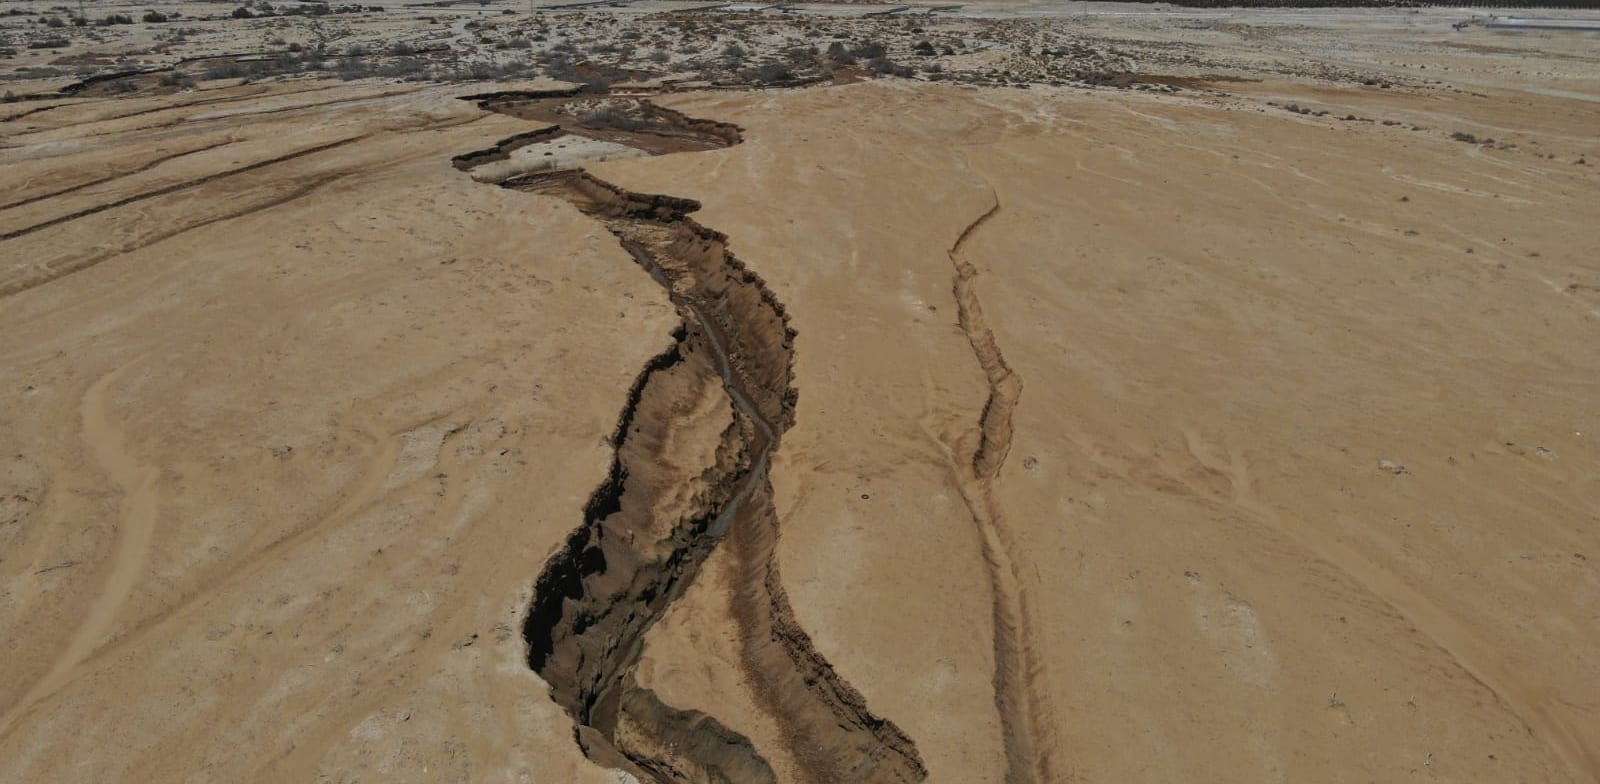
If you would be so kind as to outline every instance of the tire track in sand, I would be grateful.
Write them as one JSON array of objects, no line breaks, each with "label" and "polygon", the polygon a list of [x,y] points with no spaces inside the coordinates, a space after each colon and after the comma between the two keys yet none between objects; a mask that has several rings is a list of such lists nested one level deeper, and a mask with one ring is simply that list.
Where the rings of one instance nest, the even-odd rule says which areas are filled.
[{"label": "tire track in sand", "polygon": [[1516,664],[1497,652],[1496,648],[1394,572],[1373,561],[1334,534],[1296,515],[1282,513],[1259,493],[1247,459],[1218,443],[1205,439],[1198,430],[1184,429],[1185,446],[1195,463],[1224,482],[1224,493],[1206,493],[1200,486],[1190,485],[1197,491],[1282,531],[1307,551],[1352,579],[1356,584],[1395,610],[1511,712],[1521,723],[1530,736],[1541,738],[1579,781],[1600,782],[1600,750],[1591,746],[1581,722],[1570,719],[1559,694],[1532,687],[1519,677]]},{"label": "tire track in sand", "polygon": [[107,390],[140,359],[135,359],[102,376],[87,390],[82,403],[83,438],[91,455],[121,494],[116,521],[116,541],[109,574],[64,651],[52,666],[0,720],[1,737],[29,707],[59,690],[71,677],[75,669],[94,652],[114,626],[124,605],[143,573],[158,519],[156,484],[160,469],[140,464],[128,447],[125,432],[112,416],[107,404]]},{"label": "tire track in sand", "polygon": [[135,175],[149,170],[163,163],[182,157],[217,148],[235,142],[236,138],[230,135],[227,139],[162,155],[129,170],[121,171],[107,176],[85,181],[53,191],[38,194],[0,205],[0,211],[8,210],[45,200],[70,194],[82,190]]},{"label": "tire track in sand", "polygon": [[[292,188],[263,202],[247,202],[241,208],[191,223],[163,229],[120,246],[107,249],[98,253],[73,259],[68,263],[57,266],[47,263],[19,268],[20,272],[13,277],[6,277],[0,270],[0,299],[53,282],[65,276],[91,268],[109,259],[134,252],[182,234],[221,222],[241,218],[251,214],[283,205],[307,196],[345,177],[345,173],[339,172],[310,179],[302,183],[291,181]],[[134,225],[151,225],[151,221],[136,221]],[[267,190],[272,186],[262,186],[257,192]]]},{"label": "tire track in sand", "polygon": [[1005,784],[1038,784],[1068,779],[1055,761],[1055,715],[1048,693],[1038,684],[1044,670],[1034,638],[1033,606],[1020,576],[1025,558],[993,492],[993,482],[1005,463],[1013,435],[1012,416],[1023,389],[1022,378],[1009,366],[984,315],[975,284],[979,271],[963,252],[972,236],[1001,210],[999,196],[990,185],[992,207],[966,226],[947,253],[954,269],[953,292],[958,308],[958,321],[985,376],[990,391],[981,414],[970,459],[953,455],[958,488],[977,527],[993,597],[995,703],[1000,719],[1006,765]]},{"label": "tire track in sand", "polygon": [[199,187],[219,179],[247,173],[269,166],[341,147],[367,138],[366,133],[302,149],[249,164],[161,187],[83,209],[0,234],[0,241],[15,239],[37,231],[109,210],[146,200]]},{"label": "tire track in sand", "polygon": [[[195,589],[162,608],[142,618],[122,635],[92,652],[80,665],[73,678],[101,667],[118,651],[141,643],[158,629],[169,626],[178,620],[190,617],[203,606],[203,600],[246,584],[276,563],[281,555],[314,539],[319,535],[369,509],[381,495],[385,484],[396,469],[402,446],[398,432],[383,431],[368,422],[357,428],[371,444],[361,475],[333,510],[237,558],[218,570],[222,576]],[[4,738],[13,727],[0,720],[0,738]]]}]

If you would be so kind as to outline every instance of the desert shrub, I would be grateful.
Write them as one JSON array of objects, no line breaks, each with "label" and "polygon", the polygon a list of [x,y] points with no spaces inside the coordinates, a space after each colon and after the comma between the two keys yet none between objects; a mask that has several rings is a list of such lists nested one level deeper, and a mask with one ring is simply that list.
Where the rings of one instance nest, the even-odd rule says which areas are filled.
[{"label": "desert shrub", "polygon": [[51,16],[44,19],[44,24],[50,28],[62,28],[66,26],[66,21],[60,17]]},{"label": "desert shrub", "polygon": [[137,92],[139,88],[137,84],[130,80],[126,79],[121,79],[112,81],[106,85],[108,92],[112,94],[127,94]]},{"label": "desert shrub", "polygon": [[625,78],[626,74],[614,68],[598,66],[591,67],[585,72],[580,72],[568,56],[562,53],[548,52],[541,54],[538,59],[543,69],[543,74],[553,79],[578,84],[580,91],[587,93],[602,93],[607,91],[612,83]]},{"label": "desert shrub", "polygon": [[304,70],[316,70],[305,61],[285,51],[266,59],[251,59],[247,61],[220,62],[201,75],[206,78],[258,78],[281,74],[295,74]]},{"label": "desert shrub", "polygon": [[671,57],[670,53],[663,49],[657,49],[648,56],[649,60],[657,64],[664,64],[670,61]]},{"label": "desert shrub", "polygon": [[764,83],[774,83],[790,81],[796,77],[787,64],[779,63],[767,63],[744,71],[742,75],[746,80]]},{"label": "desert shrub", "polygon": [[815,47],[801,46],[797,46],[786,50],[783,54],[786,61],[791,64],[804,67],[815,64],[818,52]]},{"label": "desert shrub", "polygon": [[577,81],[577,75],[570,60],[566,55],[559,53],[545,52],[535,58],[541,66],[545,75],[555,79],[566,81]]},{"label": "desert shrub", "polygon": [[532,43],[527,37],[517,36],[506,40],[505,47],[509,49],[520,50],[531,49]]},{"label": "desert shrub", "polygon": [[636,131],[644,128],[648,125],[643,120],[628,115],[612,107],[605,107],[578,117],[580,124],[592,128],[609,128],[630,131]]},{"label": "desert shrub", "polygon": [[148,10],[142,17],[142,21],[148,23],[164,23],[170,19],[167,15],[155,10]]},{"label": "desert shrub", "polygon": [[746,56],[746,52],[738,43],[731,43],[722,50],[722,54],[732,60],[741,60]]},{"label": "desert shrub", "polygon": [[195,81],[192,76],[176,71],[165,73],[158,81],[161,86],[185,88],[194,87]]},{"label": "desert shrub", "polygon": [[930,56],[935,54],[935,48],[928,40],[922,40],[913,46],[913,50],[916,54],[924,56]]},{"label": "desert shrub", "polygon": [[881,56],[870,59],[867,63],[867,68],[873,72],[880,75],[901,77],[903,78],[913,76],[913,70],[909,67],[896,64],[886,56]]},{"label": "desert shrub", "polygon": [[421,59],[414,57],[404,57],[379,67],[376,72],[378,76],[386,78],[409,78],[416,77],[426,71],[426,65]]},{"label": "desert shrub", "polygon": [[294,53],[298,53],[302,52],[304,48],[302,44],[298,42],[292,42],[287,45],[287,51]]},{"label": "desert shrub", "polygon": [[368,48],[362,44],[352,44],[345,49],[345,54],[350,57],[361,57],[366,56],[369,52]]},{"label": "desert shrub", "polygon": [[106,26],[132,24],[133,20],[130,16],[121,14],[113,14],[102,18],[95,23],[99,26]]},{"label": "desert shrub", "polygon": [[1480,140],[1473,134],[1465,132],[1458,131],[1451,134],[1451,138],[1456,141],[1472,144],[1479,143]]},{"label": "desert shrub", "polygon": [[487,81],[502,79],[519,74],[526,66],[518,64],[510,64],[503,66],[496,66],[491,63],[472,63],[466,67],[434,73],[431,77],[437,80],[450,82]]},{"label": "desert shrub", "polygon": [[254,15],[246,6],[240,6],[235,8],[231,14],[232,18],[239,19],[250,19],[254,17]]},{"label": "desert shrub", "polygon": [[369,62],[359,58],[344,58],[339,60],[335,67],[335,73],[340,79],[347,80],[365,78],[373,75],[376,71]]},{"label": "desert shrub", "polygon": [[403,41],[392,43],[388,50],[389,54],[398,57],[408,57],[413,55],[417,52],[411,45]]},{"label": "desert shrub", "polygon": [[886,57],[887,51],[883,45],[873,42],[869,42],[860,45],[850,50],[850,53],[854,58],[862,60],[873,60]]},{"label": "desert shrub", "polygon": [[826,51],[828,58],[838,64],[847,65],[852,64],[856,62],[856,58],[850,53],[843,43],[836,41],[830,44]]},{"label": "desert shrub", "polygon": [[241,78],[250,74],[242,64],[232,61],[226,61],[207,68],[202,74],[202,78],[209,80]]}]

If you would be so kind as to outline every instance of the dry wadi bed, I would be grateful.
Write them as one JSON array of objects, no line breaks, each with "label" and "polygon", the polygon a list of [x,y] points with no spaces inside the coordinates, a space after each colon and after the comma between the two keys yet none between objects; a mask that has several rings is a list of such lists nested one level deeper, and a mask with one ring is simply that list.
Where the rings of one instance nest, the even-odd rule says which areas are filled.
[{"label": "dry wadi bed", "polygon": [[[991,6],[909,20],[820,5],[795,14],[694,12],[665,4],[571,14],[500,4],[235,20],[224,5],[168,4],[205,19],[176,41],[170,23],[50,28],[43,7],[6,18],[12,98],[0,113],[0,780],[10,781],[940,781],[1600,781],[1600,172],[1600,67],[1586,33],[1494,32],[1442,11],[1227,12]],[[15,42],[66,30],[60,52]]]}]

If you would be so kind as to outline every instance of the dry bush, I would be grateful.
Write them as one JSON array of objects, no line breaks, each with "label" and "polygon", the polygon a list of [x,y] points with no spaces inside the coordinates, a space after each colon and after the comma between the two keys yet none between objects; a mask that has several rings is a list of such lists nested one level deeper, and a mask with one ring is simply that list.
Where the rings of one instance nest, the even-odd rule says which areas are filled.
[{"label": "dry bush", "polygon": [[792,81],[796,76],[787,64],[780,63],[766,63],[744,71],[740,75],[744,80],[769,84]]},{"label": "dry bush", "polygon": [[592,128],[608,128],[629,131],[637,131],[647,127],[647,123],[642,119],[628,115],[614,107],[604,107],[580,116],[579,123],[584,126]]}]

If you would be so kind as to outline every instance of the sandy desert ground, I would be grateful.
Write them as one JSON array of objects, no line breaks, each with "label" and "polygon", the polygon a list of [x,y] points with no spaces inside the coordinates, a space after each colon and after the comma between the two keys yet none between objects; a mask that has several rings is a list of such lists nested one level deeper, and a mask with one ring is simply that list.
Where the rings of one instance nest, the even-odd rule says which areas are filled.
[{"label": "sandy desert ground", "polygon": [[478,4],[235,19],[228,4],[166,4],[195,22],[114,25],[48,27],[49,10],[4,2],[0,39],[12,47],[0,132],[0,781],[1006,782],[1600,782],[1600,32],[1494,29],[1452,10],[1202,10],[1138,5],[985,5],[867,17],[881,6],[801,6],[789,14],[660,2],[581,10]]}]

